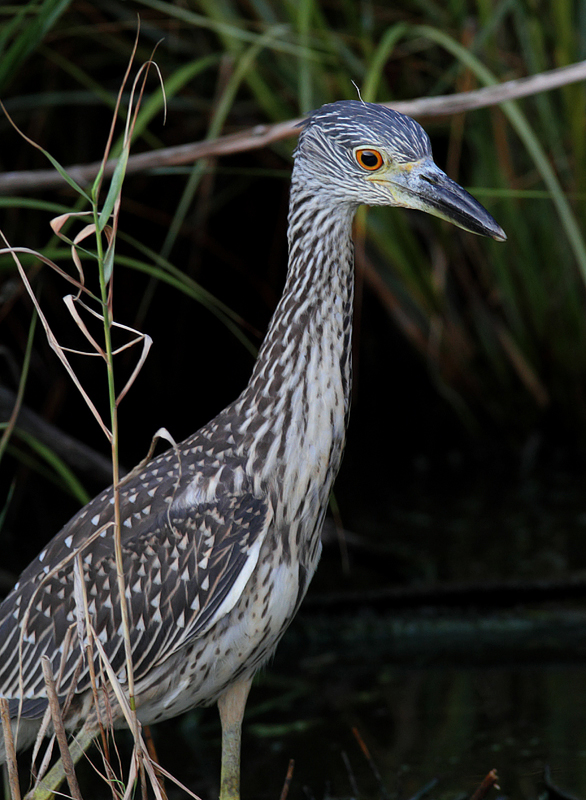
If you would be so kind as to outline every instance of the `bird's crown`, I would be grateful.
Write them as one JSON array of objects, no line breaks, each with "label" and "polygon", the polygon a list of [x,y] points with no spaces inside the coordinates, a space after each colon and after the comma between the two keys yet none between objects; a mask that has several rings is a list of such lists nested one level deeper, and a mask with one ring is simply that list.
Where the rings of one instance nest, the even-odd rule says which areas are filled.
[{"label": "bird's crown", "polygon": [[376,146],[383,148],[396,163],[404,163],[415,162],[431,155],[431,147],[429,137],[422,127],[412,118],[378,104],[349,100],[327,104],[311,113],[305,123],[301,133],[296,155],[314,150],[315,146],[326,146],[329,151],[333,147],[351,154],[359,147]]}]

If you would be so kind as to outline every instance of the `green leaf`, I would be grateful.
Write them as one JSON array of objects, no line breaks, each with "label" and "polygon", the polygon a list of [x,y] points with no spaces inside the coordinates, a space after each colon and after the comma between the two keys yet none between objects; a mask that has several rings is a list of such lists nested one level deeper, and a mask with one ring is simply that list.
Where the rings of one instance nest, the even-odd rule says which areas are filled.
[{"label": "green leaf", "polygon": [[[73,472],[61,458],[52,450],[48,446],[26,431],[17,427],[15,433],[19,439],[26,443],[29,447],[49,465],[53,474],[50,473],[46,476],[53,480],[57,477],[60,478],[69,492],[71,494],[78,499],[81,505],[85,505],[91,498],[81,483],[77,478]],[[10,449],[13,454],[25,462],[30,461],[23,452],[17,448],[11,447]],[[0,424],[0,428],[5,427]]]},{"label": "green leaf", "polygon": [[126,170],[129,154],[130,144],[128,143],[123,150],[117,162],[110,184],[107,196],[98,219],[98,231],[103,231],[111,216],[117,199],[121,192]]},{"label": "green leaf", "polygon": [[0,36],[0,93],[4,93],[10,81],[18,71],[22,65],[44,38],[71,3],[71,0],[46,0],[39,4],[38,0],[30,0],[19,13],[14,16],[6,25]]}]

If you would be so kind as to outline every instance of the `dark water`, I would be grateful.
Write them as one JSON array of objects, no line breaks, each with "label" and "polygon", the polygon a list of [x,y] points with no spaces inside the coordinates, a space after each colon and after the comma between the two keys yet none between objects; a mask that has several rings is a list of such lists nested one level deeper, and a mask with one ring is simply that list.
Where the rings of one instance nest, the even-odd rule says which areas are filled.
[{"label": "dark water", "polygon": [[[554,789],[545,787],[545,773],[558,789],[586,799],[586,608],[582,578],[586,562],[583,478],[560,475],[504,486],[500,477],[478,482],[448,494],[443,488],[407,491],[388,499],[388,512],[369,520],[367,507],[348,535],[349,572],[334,536],[326,546],[323,561],[302,611],[284,638],[273,661],[252,689],[244,729],[243,798],[279,798],[290,759],[295,763],[289,798],[410,798],[436,779],[426,796],[433,798],[468,798],[491,769],[497,769],[500,789],[491,789],[489,797],[527,798],[556,797]],[[155,734],[162,761],[203,797],[213,796],[217,786],[219,763],[219,728],[213,708],[161,726]],[[454,594],[434,594],[437,587],[455,587]]]},{"label": "dark water", "polygon": [[[341,483],[338,498],[344,524],[346,548],[341,549],[334,529],[328,531],[321,565],[301,611],[281,643],[273,661],[258,678],[249,698],[243,733],[242,800],[279,799],[291,758],[295,762],[289,800],[411,798],[434,781],[425,798],[468,799],[490,769],[497,769],[500,789],[492,788],[488,798],[561,800],[544,782],[547,769],[554,786],[579,798],[586,798],[586,551],[586,479],[556,471],[540,478],[509,480],[503,474],[486,478],[449,470],[445,481],[429,481],[424,473],[419,483],[396,487],[379,497],[374,511],[364,487],[357,487],[355,496]],[[220,730],[215,708],[198,710],[155,727],[152,732],[161,763],[203,799],[218,797]],[[81,776],[84,800],[108,795],[88,770]],[[186,796],[167,782],[169,797]]]},{"label": "dark water", "polygon": [[[382,797],[381,785],[392,796],[411,797],[434,777],[439,781],[431,796],[470,794],[489,769],[497,768],[503,795],[520,798],[536,798],[542,793],[544,768],[549,765],[554,780],[577,795],[586,796],[586,670],[582,665],[546,662],[519,664],[468,665],[460,663],[420,666],[397,666],[391,657],[377,664],[366,647],[361,654],[368,666],[358,667],[326,657],[306,660],[299,672],[311,683],[311,697],[300,697],[288,707],[292,728],[277,745],[280,753],[296,758],[296,784],[299,797],[304,784],[311,788],[311,795]],[[274,745],[270,725],[265,729],[250,716],[247,735]],[[354,727],[367,746],[381,777],[378,782],[354,735]]]},{"label": "dark water", "polygon": [[[436,778],[430,797],[462,798],[470,795],[490,769],[498,769],[500,791],[492,790],[491,797],[536,798],[544,795],[544,772],[549,767],[552,782],[575,795],[586,798],[586,666],[577,662],[544,660],[499,664],[498,652],[487,663],[462,656],[453,660],[445,650],[435,660],[431,650],[397,664],[389,647],[387,657],[379,656],[364,636],[352,651],[334,644],[337,637],[333,629],[322,652],[300,653],[297,646],[305,640],[303,633],[292,631],[292,641],[284,642],[276,659],[252,689],[244,731],[243,766],[243,798],[279,798],[290,758],[295,760],[290,798],[370,798],[389,797],[410,798]],[[162,760],[204,797],[213,796],[219,757],[219,729],[214,708],[184,717],[179,726],[167,723],[155,733]],[[181,758],[177,761],[177,746],[169,744],[180,728]],[[361,742],[369,749],[366,757]],[[310,621],[301,619],[300,628]]]}]

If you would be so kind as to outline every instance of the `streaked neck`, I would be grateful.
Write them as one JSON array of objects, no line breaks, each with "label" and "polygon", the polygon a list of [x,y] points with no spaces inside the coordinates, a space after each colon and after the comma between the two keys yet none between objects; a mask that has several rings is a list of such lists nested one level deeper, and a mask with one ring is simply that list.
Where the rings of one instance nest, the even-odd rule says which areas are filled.
[{"label": "streaked neck", "polygon": [[344,445],[351,391],[351,344],[353,289],[353,250],[351,231],[354,209],[347,207],[327,207],[316,205],[312,197],[305,196],[293,186],[289,218],[289,267],[283,295],[275,311],[248,386],[238,401],[236,409],[241,419],[242,451],[247,457],[247,472],[261,483],[276,480],[283,487],[293,487],[299,503],[305,493],[320,493],[315,499],[321,506],[325,503],[340,463]]}]

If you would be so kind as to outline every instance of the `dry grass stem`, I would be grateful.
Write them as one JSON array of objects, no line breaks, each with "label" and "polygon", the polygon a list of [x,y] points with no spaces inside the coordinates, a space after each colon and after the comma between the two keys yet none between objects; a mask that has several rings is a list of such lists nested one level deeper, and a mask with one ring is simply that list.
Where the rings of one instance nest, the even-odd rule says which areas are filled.
[{"label": "dry grass stem", "polygon": [[7,766],[11,800],[20,800],[20,788],[18,776],[18,770],[15,747],[10,719],[9,706],[8,700],[4,697],[0,697],[0,714],[4,739],[4,743],[6,754],[6,762]]},{"label": "dry grass stem", "polygon": [[[126,590],[121,539],[120,484],[118,457],[118,445],[117,408],[141,369],[150,348],[150,337],[143,337],[143,349],[142,354],[129,380],[111,406],[114,519],[114,547],[126,665],[126,681],[128,689],[130,715],[127,720],[135,740],[135,752],[142,754],[144,747],[136,714],[133,666],[128,605],[126,598]],[[139,70],[132,87],[121,156],[117,161],[113,180],[99,218],[94,214],[98,226],[104,216],[107,220],[112,215],[112,230],[108,237],[108,248],[100,268],[103,272],[101,276],[108,286],[108,315],[104,314],[104,325],[108,354],[107,358],[109,379],[113,387],[113,352],[109,346],[111,328],[113,324],[112,309],[113,282],[112,277],[114,250],[118,225],[123,179],[125,175],[133,132],[152,60],[148,60]],[[106,163],[111,143],[117,114],[123,91],[128,79],[138,44],[139,31],[138,29],[126,73],[121,84],[108,142],[103,159]],[[143,791],[146,792],[141,758],[139,758],[139,769]],[[99,183],[94,188],[94,197],[98,197]],[[135,102],[135,94],[139,86],[138,98]]]},{"label": "dry grass stem", "polygon": [[[63,232],[63,226],[78,214],[62,214],[51,222],[52,230],[59,238],[69,244],[78,279],[73,279],[49,260],[35,254],[76,287],[77,294],[64,297],[66,307],[91,348],[90,352],[82,352],[59,345],[42,310],[18,256],[18,251],[8,245],[3,252],[11,253],[26,289],[34,304],[51,346],[62,362],[109,441],[112,449],[114,508],[114,545],[126,662],[126,680],[129,702],[125,702],[124,693],[98,643],[100,658],[109,676],[112,687],[136,742],[135,752],[144,793],[146,792],[140,731],[135,711],[133,670],[129,620],[123,567],[119,491],[117,407],[132,385],[144,363],[152,342],[150,338],[129,327],[114,322],[112,312],[112,272],[122,184],[133,131],[150,63],[141,68],[133,84],[130,107],[124,134],[123,151],[102,210],[98,211],[97,201],[103,175],[99,176],[92,190],[93,222],[84,226],[71,241]],[[110,400],[110,426],[105,422],[75,374],[66,353],[98,356],[106,362]],[[95,635],[90,636],[90,621],[79,551],[73,564],[77,627],[80,655],[86,651],[93,668],[92,647],[96,640]],[[95,238],[98,252],[101,301],[86,290],[84,272],[77,246],[89,237]],[[142,341],[142,350],[130,377],[117,396],[114,389],[114,355]],[[63,747],[66,742],[63,720],[60,712],[61,727],[55,719],[56,691],[55,702],[51,702],[52,716],[61,751],[64,771],[71,786],[73,781],[71,756],[64,757]],[[131,69],[136,48],[137,40],[120,90],[103,160],[106,161],[110,151],[119,105]],[[81,315],[81,310],[98,319],[104,327],[104,343],[103,347],[90,332]],[[104,749],[107,753],[107,740],[100,717],[97,681],[92,673],[90,679],[95,701],[98,723],[96,730],[101,730]],[[112,347],[111,334],[114,327],[132,333],[133,339],[117,349]],[[80,299],[83,292],[100,304],[100,311],[96,312]],[[104,255],[102,244],[102,233],[108,245]],[[45,677],[48,689],[51,682]]]},{"label": "dry grass stem", "polygon": [[47,692],[53,725],[60,752],[65,774],[73,800],[82,800],[81,794],[75,771],[73,760],[68,746],[67,737],[64,726],[50,661],[46,655],[43,655],[41,659],[44,679]]},{"label": "dry grass stem", "polygon": [[176,441],[167,429],[161,426],[152,437],[147,455],[127,474],[121,482],[121,486],[125,482],[131,479],[140,473],[151,459],[153,457],[155,448],[160,438],[161,439],[167,441],[174,450],[179,459],[180,453]]},{"label": "dry grass stem", "polygon": [[[49,769],[52,757],[55,740],[54,734],[47,743],[46,739],[51,721],[51,708],[48,706],[43,717],[33,748],[31,765],[31,771],[35,781],[36,786]],[[37,760],[44,744],[46,744],[40,764],[37,769]]]},{"label": "dry grass stem", "polygon": [[[87,405],[110,442],[112,438],[112,433],[103,421],[102,417],[91,399],[79,381],[70,363],[65,354],[64,348],[58,342],[42,309],[19,258],[17,253],[28,252],[33,254],[46,264],[54,268],[59,272],[65,275],[62,270],[59,270],[53,262],[37,253],[26,248],[13,248],[9,246],[0,250],[0,255],[7,253],[11,255],[15,262],[22,280],[39,316],[49,344],[64,366],[70,377],[82,395]],[[65,276],[73,283],[78,283],[69,276]],[[4,235],[0,232],[3,241],[7,243]]]},{"label": "dry grass stem", "polygon": [[201,800],[201,798],[191,790],[182,783],[174,776],[160,765],[158,764],[152,764],[151,766],[153,769],[153,775],[155,771],[168,780],[173,783],[180,789],[188,795],[195,800]]}]

